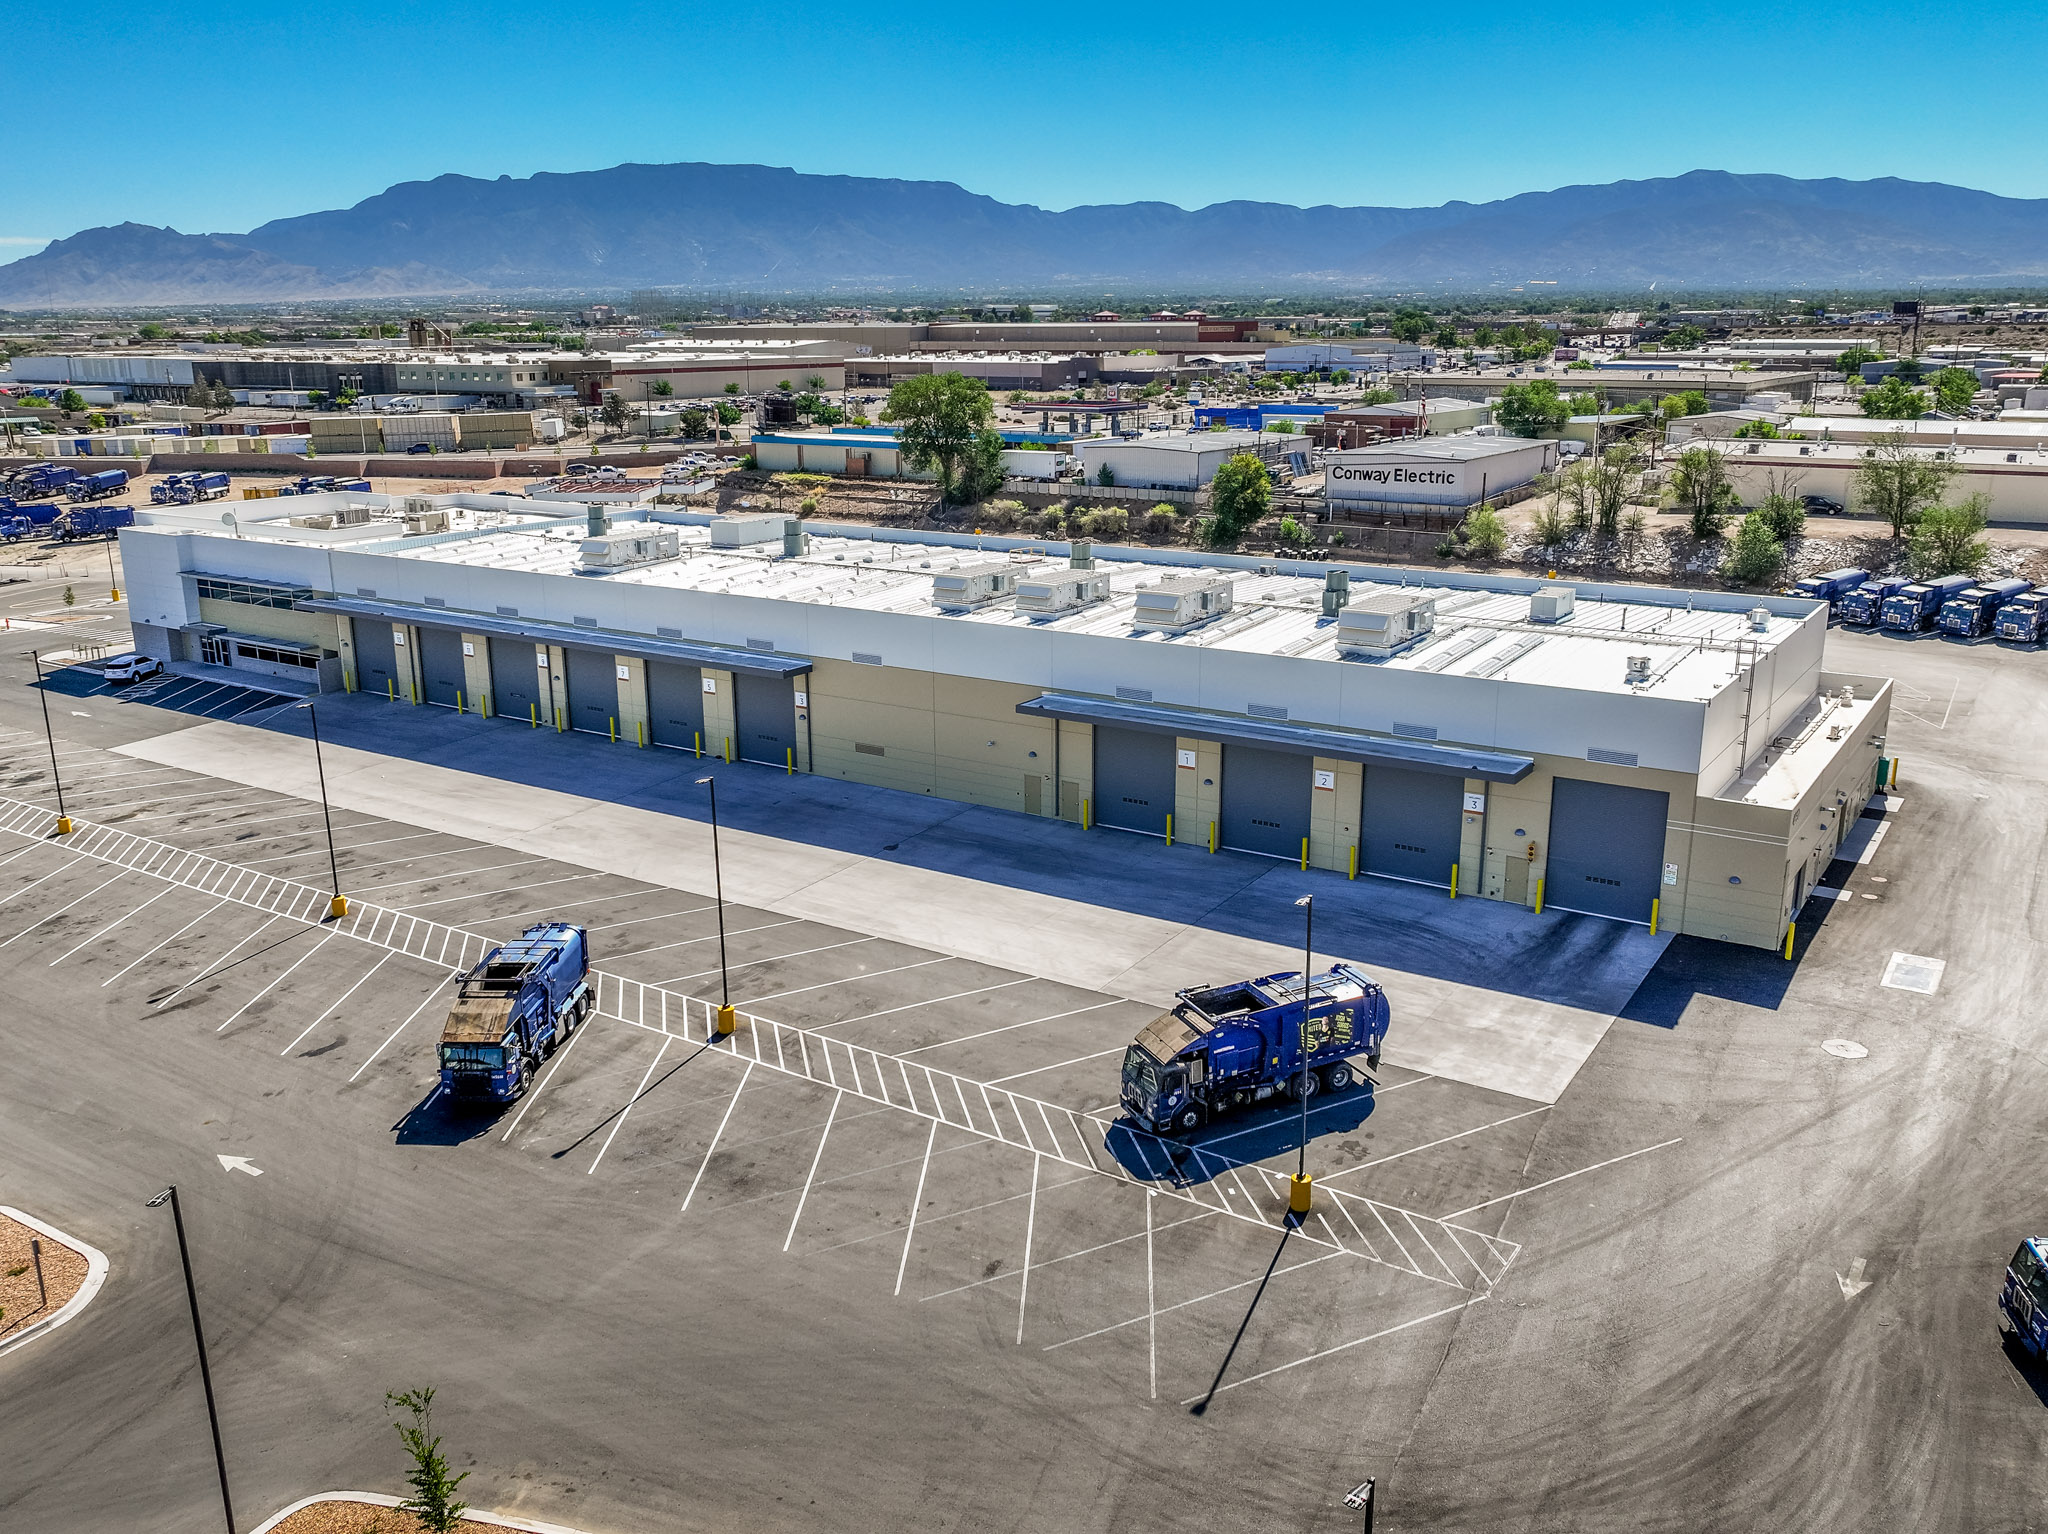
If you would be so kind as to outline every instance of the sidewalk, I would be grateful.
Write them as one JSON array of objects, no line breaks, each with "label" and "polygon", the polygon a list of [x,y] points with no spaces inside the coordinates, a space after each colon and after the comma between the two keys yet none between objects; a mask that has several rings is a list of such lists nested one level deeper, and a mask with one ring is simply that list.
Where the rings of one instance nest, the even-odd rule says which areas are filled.
[{"label": "sidewalk", "polygon": [[[1299,869],[1284,862],[1162,841],[744,764],[732,765],[362,697],[327,697],[319,705],[329,793],[334,804],[701,895],[710,892],[709,831],[698,776],[717,773],[727,898],[1163,1006],[1180,987],[1301,966],[1299,894],[1314,893],[1318,963],[1342,955],[1382,978],[1395,1014],[1385,1056],[1394,1063],[1541,1102],[1556,1101],[1670,940],[1633,926],[1475,899],[1451,901],[1441,889]],[[315,800],[318,793],[311,748],[296,710],[256,726],[213,722],[119,748],[124,754]]]}]

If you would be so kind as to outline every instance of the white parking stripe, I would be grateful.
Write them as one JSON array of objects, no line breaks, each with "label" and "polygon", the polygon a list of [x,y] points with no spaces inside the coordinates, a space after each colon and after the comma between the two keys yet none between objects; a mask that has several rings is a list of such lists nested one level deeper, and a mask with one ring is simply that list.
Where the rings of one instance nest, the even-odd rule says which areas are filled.
[{"label": "white parking stripe", "polygon": [[[1459,1311],[1486,1298],[1481,1294],[1465,1301],[1312,1354],[1285,1364],[1270,1368],[1218,1387],[1214,1393],[1219,1394],[1319,1360],[1340,1352],[1377,1340]],[[1180,1404],[1191,1406],[1202,1397],[1192,1397]]]},{"label": "white parking stripe", "polygon": [[904,1242],[895,1284],[894,1294],[900,1297],[920,1206],[939,1124],[935,1118],[931,1125],[906,1227]]},{"label": "white parking stripe", "polygon": [[226,904],[225,900],[219,900],[200,915],[158,942],[145,952],[106,980],[101,983],[101,989],[109,986],[205,919]]},{"label": "white parking stripe", "polygon": [[[1118,1237],[1090,1247],[1038,1262],[1035,1267],[1043,1269],[1113,1248],[1117,1246],[1145,1239],[1145,1231]],[[1022,1269],[1008,1270],[921,1297],[920,1302],[940,1299],[981,1287],[1006,1282],[1019,1276]],[[1156,1228],[1161,1232],[1209,1218],[1223,1211],[1213,1209],[1205,1209]]]},{"label": "white parking stripe", "polygon": [[[703,1159],[691,1183],[679,1212],[686,1213],[735,1109],[756,1062],[748,1059],[739,1082],[708,1145]],[[934,1134],[937,1127],[934,1121]]]},{"label": "white parking stripe", "polygon": [[1432,1217],[1440,1224],[1494,1205],[1512,1200],[1542,1189],[1682,1142],[1683,1137],[1675,1137],[1669,1140],[1618,1156],[1498,1197],[1454,1211],[1447,1215]]},{"label": "white parking stripe", "polygon": [[416,1009],[385,1038],[349,1079],[352,1083],[360,1077],[391,1042],[437,998],[448,977],[442,977]]},{"label": "white parking stripe", "polygon": [[1031,983],[1036,977],[1027,976],[1009,981],[911,1003],[891,1008],[815,1025],[819,1029],[883,1017],[984,993]]},{"label": "white parking stripe", "polygon": [[951,955],[871,972],[866,972],[753,998],[738,1005],[750,1008],[757,1006],[763,1002],[835,986],[851,984],[857,981],[953,961]]},{"label": "white parking stripe", "polygon": [[[296,831],[251,838],[233,838],[225,842],[200,844],[193,846],[169,842],[169,837],[176,834],[180,828],[173,829],[155,838],[169,845],[178,845],[184,850],[206,853],[228,850],[238,846],[249,846],[305,833]],[[214,824],[190,828],[196,830],[222,829],[309,818],[318,805],[289,814],[243,819],[230,819]],[[359,829],[368,825],[397,823],[376,816],[338,826],[336,830]]]},{"label": "white parking stripe", "polygon": [[[335,842],[337,852],[357,851],[367,847],[446,834],[436,831],[419,831],[400,836],[355,843]],[[253,867],[275,861],[287,861],[316,854],[325,856],[325,845],[317,845],[310,850],[268,856],[260,859],[240,860],[247,866]],[[314,835],[314,828],[310,828],[304,833],[284,833],[256,840],[274,840],[296,835]],[[359,872],[368,867],[384,866],[383,862],[365,865],[351,864],[352,868]],[[437,856],[445,853],[433,853],[420,856]],[[462,847],[450,851],[468,850]]]},{"label": "white parking stripe", "polygon": [[279,918],[273,914],[251,932],[240,939],[214,962],[198,970],[193,979],[185,982],[152,1004],[159,1007],[165,1004],[229,959],[232,955],[276,923]]},{"label": "white parking stripe", "polygon": [[1023,1263],[1021,1268],[1016,1337],[1016,1345],[1021,1346],[1023,1340],[1035,1228],[1035,1212],[1040,1182],[1043,1157],[1034,1153],[1030,1199],[1028,1209]]},{"label": "white parking stripe", "polygon": [[[606,955],[606,962],[612,963],[622,959],[684,946],[717,941],[720,935],[715,932],[706,936],[645,947]],[[802,923],[806,918],[792,918],[751,927],[731,929],[725,934],[728,938],[749,933]]]},{"label": "white parking stripe", "polygon": [[1116,998],[1084,1007],[1006,1025],[902,1052],[906,1056],[976,1040],[1002,1033],[1122,1004],[1124,998]]},{"label": "white parking stripe", "polygon": [[179,888],[168,884],[165,888],[114,920],[49,963],[46,967],[54,967],[77,952],[95,942],[116,927],[151,904]]},{"label": "white parking stripe", "polygon": [[1514,1115],[1367,1161],[1334,1173],[1322,1174],[1321,1180],[1328,1183],[1336,1177],[1367,1169],[1390,1161],[1476,1135],[1549,1110],[1550,1105],[1545,1105]]},{"label": "white parking stripe", "polygon": [[[394,907],[402,911],[412,911],[431,908],[439,905],[490,898],[529,889],[608,876],[601,873],[585,873],[500,889],[475,891],[430,901]],[[403,881],[407,883],[431,882],[434,878],[468,877],[474,874],[492,870],[465,870],[454,873],[432,876],[428,879]],[[521,860],[528,863],[554,861],[546,857]],[[395,886],[373,885],[371,890],[381,893],[382,889]],[[486,917],[480,920],[507,919]],[[517,865],[507,864],[497,866],[508,867]]]},{"label": "white parking stripe", "polygon": [[[878,941],[876,937],[862,937],[855,939],[758,959],[748,960],[728,967],[734,970],[780,962],[793,958]],[[654,983],[661,988],[720,973],[720,969],[715,967],[707,970],[674,977]]]},{"label": "white parking stripe", "polygon": [[844,1096],[844,1091],[836,1091],[801,1194],[797,1205],[782,1249],[785,1253],[789,1251],[826,1145],[827,1140]]},{"label": "white parking stripe", "polygon": [[594,1174],[617,1135],[623,1127],[632,1108],[646,1089],[669,1046],[676,1036],[664,1033],[662,1042],[642,1079],[628,1103],[621,1108],[606,1139],[587,1171],[586,1175]]},{"label": "white parking stripe", "polygon": [[73,856],[69,861],[49,873],[39,877],[12,894],[0,899],[0,905],[6,904],[51,878],[55,877],[73,867],[80,859]]},{"label": "white parking stripe", "polygon": [[1125,1052],[1129,1045],[1119,1045],[1112,1048],[1033,1068],[1006,1076],[993,1079],[984,1084],[992,1086],[1036,1074]]},{"label": "white parking stripe", "polygon": [[[1151,1312],[1152,1316],[1166,1315],[1259,1284],[1261,1279],[1251,1278],[1172,1305],[1157,1308]],[[1142,1315],[1044,1346],[1043,1351],[1051,1351],[1095,1338],[1130,1326],[1147,1323],[1148,1315]],[[1338,1249],[1288,1266],[1275,1269],[1270,1276],[1278,1277],[1336,1258],[1354,1254]]]},{"label": "white parking stripe", "polygon": [[124,870],[59,908],[33,923],[0,944],[0,948],[6,947],[69,910],[73,907],[128,875]]},{"label": "white parking stripe", "polygon": [[327,1017],[334,1013],[394,955],[387,951],[333,1004],[316,1015],[311,1023],[280,1052],[280,1057],[288,1055]]},{"label": "white parking stripe", "polygon": [[[652,886],[569,902],[554,902],[547,906],[510,913],[495,914],[485,919],[495,922],[510,922],[523,920],[531,916],[555,913],[588,905],[644,896],[656,892]],[[589,877],[602,877],[607,875],[594,874]]]},{"label": "white parking stripe", "polygon": [[587,1018],[585,1023],[578,1026],[567,1043],[557,1051],[547,1070],[525,1095],[519,1110],[500,1138],[507,1142],[528,1110],[578,1041],[590,1030],[589,1025],[591,1019]]},{"label": "white parking stripe", "polygon": [[223,1031],[254,1005],[321,950],[335,934],[330,930],[315,944],[270,982],[250,998],[215,1030]]},{"label": "white parking stripe", "polygon": [[[368,887],[379,894],[416,884],[449,880],[510,868],[554,861],[546,856],[533,856],[475,869],[441,871],[434,874],[403,881],[374,882]],[[474,894],[504,893],[509,891],[486,890]],[[471,895],[452,898],[475,898]],[[401,906],[394,909],[410,909],[414,908]]]},{"label": "white parking stripe", "polygon": [[716,908],[714,904],[690,908],[680,911],[589,926],[588,930],[593,933],[621,927],[671,919],[676,917],[694,914]]}]

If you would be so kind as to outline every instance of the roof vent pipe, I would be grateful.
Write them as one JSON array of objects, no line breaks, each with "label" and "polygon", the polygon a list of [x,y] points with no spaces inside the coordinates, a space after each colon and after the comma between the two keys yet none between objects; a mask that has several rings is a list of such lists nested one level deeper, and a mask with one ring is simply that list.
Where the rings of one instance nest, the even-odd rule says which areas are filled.
[{"label": "roof vent pipe", "polygon": [[1340,614],[1349,602],[1350,571],[1333,569],[1326,572],[1326,583],[1322,598],[1322,612],[1325,617],[1332,617]]},{"label": "roof vent pipe", "polygon": [[1088,540],[1073,540],[1070,545],[1070,568],[1081,570],[1091,570],[1095,568],[1092,552],[1092,542]]},{"label": "roof vent pipe", "polygon": [[593,503],[587,506],[587,537],[600,537],[609,532],[609,517],[602,505]]}]

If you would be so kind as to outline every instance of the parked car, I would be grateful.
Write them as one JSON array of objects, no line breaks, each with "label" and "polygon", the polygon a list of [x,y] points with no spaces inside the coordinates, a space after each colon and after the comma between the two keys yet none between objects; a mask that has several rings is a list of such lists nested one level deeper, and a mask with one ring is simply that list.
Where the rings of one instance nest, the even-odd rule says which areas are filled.
[{"label": "parked car", "polygon": [[1809,514],[1839,515],[1844,513],[1845,507],[1841,501],[1818,494],[1808,494],[1800,496],[1800,502],[1804,510]]},{"label": "parked car", "polygon": [[127,653],[113,658],[105,662],[102,669],[102,679],[111,684],[118,685],[162,675],[164,670],[162,664],[154,658],[136,653]]}]

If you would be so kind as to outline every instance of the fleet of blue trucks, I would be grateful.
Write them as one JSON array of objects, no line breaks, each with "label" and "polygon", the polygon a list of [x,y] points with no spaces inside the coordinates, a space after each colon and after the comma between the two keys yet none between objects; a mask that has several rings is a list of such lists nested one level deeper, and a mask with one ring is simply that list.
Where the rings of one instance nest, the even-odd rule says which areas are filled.
[{"label": "fleet of blue trucks", "polygon": [[1878,624],[1883,602],[1911,583],[1905,576],[1872,577],[1843,595],[1835,602],[1835,614],[1841,623],[1867,626]]},{"label": "fleet of blue trucks", "polygon": [[1216,1116],[1263,1101],[1346,1089],[1357,1079],[1352,1057],[1363,1056],[1368,1069],[1376,1069],[1389,1020],[1388,1004],[1381,987],[1357,967],[1341,962],[1308,980],[1309,1002],[1304,1009],[1302,972],[1284,972],[1234,984],[1198,987],[1178,992],[1174,1006],[1149,1023],[1125,1051],[1120,1101],[1136,1122],[1156,1134],[1182,1134],[1198,1128]]},{"label": "fleet of blue trucks", "polygon": [[161,505],[192,504],[224,497],[230,492],[230,477],[224,472],[193,471],[168,474],[150,490],[151,503]]},{"label": "fleet of blue trucks", "polygon": [[1829,602],[1831,608],[1844,596],[1870,579],[1869,572],[1852,566],[1799,580],[1793,588],[1793,595]]},{"label": "fleet of blue trucks", "polygon": [[127,506],[100,506],[87,505],[72,507],[55,518],[52,530],[59,540],[68,542],[95,536],[112,536],[118,528],[135,526],[134,508]]},{"label": "fleet of blue trucks", "polygon": [[583,927],[557,922],[530,926],[518,939],[495,948],[462,978],[438,1045],[442,1087],[455,1099],[503,1103],[515,1100],[525,1092],[541,1062],[575,1031],[595,1003],[588,981],[588,937]]},{"label": "fleet of blue trucks", "polygon": [[1992,632],[1998,640],[2028,644],[2038,643],[2048,635],[2048,586],[2043,586],[2017,596],[2000,607],[1995,615]]},{"label": "fleet of blue trucks", "polygon": [[79,503],[103,500],[119,494],[126,488],[129,478],[127,471],[120,469],[110,469],[76,477],[64,486],[64,493],[68,500]]},{"label": "fleet of blue trucks", "polygon": [[1889,631],[1915,632],[1926,628],[1932,623],[1944,604],[1971,586],[1972,578],[1966,575],[1952,575],[1925,582],[1914,582],[1903,586],[1882,601],[1879,617],[1880,626]]},{"label": "fleet of blue trucks", "polygon": [[2004,605],[2027,592],[2030,584],[2021,578],[1969,586],[1943,604],[1936,618],[1936,625],[1943,634],[1971,638],[1990,632],[1997,613]]}]

